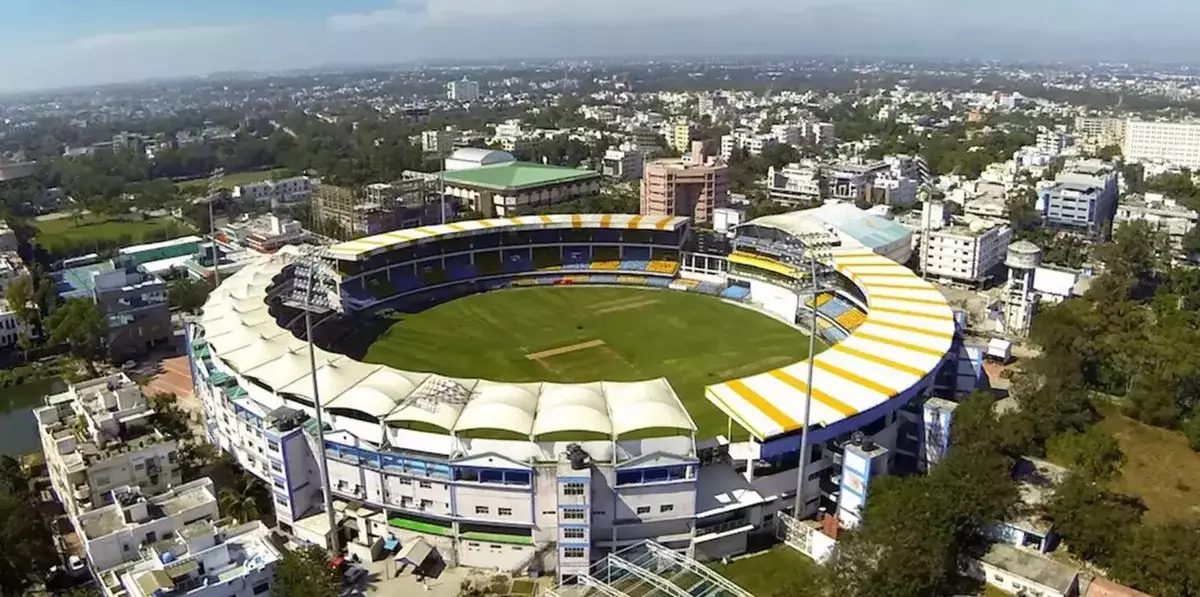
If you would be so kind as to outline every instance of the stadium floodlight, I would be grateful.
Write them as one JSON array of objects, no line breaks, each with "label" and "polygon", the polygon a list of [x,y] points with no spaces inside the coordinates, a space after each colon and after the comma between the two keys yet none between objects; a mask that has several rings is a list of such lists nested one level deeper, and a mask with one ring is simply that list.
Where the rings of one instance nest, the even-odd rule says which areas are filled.
[{"label": "stadium floodlight", "polygon": [[[337,280],[330,265],[330,254],[326,247],[303,246],[298,254],[281,251],[273,257],[295,266],[297,270],[292,282],[299,280],[302,273],[306,279],[303,289],[294,289],[290,299],[285,298],[284,305],[300,309],[304,312],[306,341],[308,349],[314,408],[317,427],[317,439],[320,455],[314,455],[318,463],[324,497],[324,505],[330,528],[330,546],[333,553],[339,553],[338,529],[333,508],[328,465],[325,447],[323,412],[316,369],[315,348],[313,338],[312,313],[327,313],[333,311],[341,311],[341,301],[334,298],[339,296]],[[314,292],[320,284],[322,292]]]},{"label": "stadium floodlight", "polygon": [[219,186],[224,174],[224,168],[215,168],[210,176],[207,188],[207,193],[205,197],[196,202],[207,204],[209,219],[209,238],[211,243],[213,263],[214,287],[220,285],[219,254],[215,232],[214,205],[219,198]]},{"label": "stadium floodlight", "polygon": [[805,399],[803,408],[802,425],[796,486],[796,495],[793,508],[793,518],[799,520],[803,501],[803,487],[809,458],[806,449],[808,445],[815,357],[817,328],[817,297],[822,288],[826,288],[834,270],[831,260],[831,250],[836,241],[825,231],[796,235],[776,245],[780,250],[781,261],[792,267],[795,281],[794,291],[799,301],[805,290],[804,268],[808,269],[808,282],[811,292],[809,349]]}]

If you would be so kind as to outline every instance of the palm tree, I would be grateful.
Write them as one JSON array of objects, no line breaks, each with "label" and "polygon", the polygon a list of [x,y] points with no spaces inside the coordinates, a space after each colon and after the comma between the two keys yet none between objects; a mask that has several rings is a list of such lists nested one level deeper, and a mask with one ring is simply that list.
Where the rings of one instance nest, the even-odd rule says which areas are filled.
[{"label": "palm tree", "polygon": [[223,515],[234,518],[239,523],[258,519],[260,515],[258,504],[258,498],[261,493],[261,489],[249,475],[241,474],[235,477],[232,487],[221,489],[219,493],[219,508]]}]

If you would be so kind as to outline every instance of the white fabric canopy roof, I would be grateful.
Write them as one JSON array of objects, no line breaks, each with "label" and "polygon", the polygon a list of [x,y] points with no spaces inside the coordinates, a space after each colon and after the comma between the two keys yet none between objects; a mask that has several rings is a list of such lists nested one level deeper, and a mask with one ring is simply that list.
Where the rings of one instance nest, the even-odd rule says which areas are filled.
[{"label": "white fabric canopy roof", "polygon": [[[450,378],[435,374],[405,371],[366,363],[316,348],[317,381],[322,403],[327,407],[352,409],[391,423],[420,422],[451,431],[498,430],[531,437],[545,434],[580,432],[610,435],[651,428],[695,429],[693,423],[670,385],[663,379],[629,383],[598,382],[579,384],[535,383],[505,383],[486,380]],[[217,357],[236,370],[280,392],[313,399],[308,346],[273,320],[265,303],[268,287],[283,267],[283,259],[265,257],[234,274],[213,291],[198,322]]]}]

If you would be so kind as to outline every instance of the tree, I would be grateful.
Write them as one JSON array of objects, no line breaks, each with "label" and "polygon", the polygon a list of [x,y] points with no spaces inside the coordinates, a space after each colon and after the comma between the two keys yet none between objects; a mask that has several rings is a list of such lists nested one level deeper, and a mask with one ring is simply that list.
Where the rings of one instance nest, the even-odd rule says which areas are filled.
[{"label": "tree", "polygon": [[277,566],[272,595],[279,597],[338,597],[341,586],[340,572],[331,565],[331,558],[325,550],[316,546],[306,546],[293,551],[285,551]]},{"label": "tree", "polygon": [[1137,528],[1130,536],[1129,540],[1120,544],[1109,574],[1118,581],[1145,592],[1162,597],[1194,597],[1200,593],[1200,558],[1195,557],[1200,551],[1200,526],[1193,522],[1187,523],[1176,522],[1164,525],[1147,525]]},{"label": "tree", "polygon": [[1006,203],[1010,224],[1014,231],[1021,231],[1030,230],[1037,227],[1041,220],[1041,214],[1036,210],[1037,193],[1031,188],[1025,187],[1013,192],[1007,199]]},{"label": "tree", "polygon": [[223,516],[229,516],[240,522],[245,522],[258,519],[261,513],[258,505],[263,501],[264,490],[261,484],[248,474],[242,472],[234,477],[233,486],[221,489],[218,496],[219,508]]},{"label": "tree", "polygon": [[188,312],[195,312],[202,308],[212,289],[210,281],[200,280],[185,277],[169,281],[167,288],[168,301],[171,308]]},{"label": "tree", "polygon": [[1082,433],[1071,430],[1050,439],[1047,445],[1047,452],[1058,457],[1061,461],[1090,478],[1104,480],[1112,478],[1119,469],[1124,457],[1118,443],[1114,437],[1094,424]]},{"label": "tree", "polygon": [[21,595],[36,584],[48,578],[50,568],[61,563],[51,529],[46,519],[37,509],[38,499],[27,492],[16,492],[2,491],[0,495],[0,595]]},{"label": "tree", "polygon": [[[34,300],[34,293],[33,280],[30,276],[26,275],[18,278],[11,283],[5,291],[5,296],[18,322],[22,327],[22,335],[26,334],[40,326],[41,314]],[[29,348],[22,347],[26,352]]]},{"label": "tree", "polygon": [[1120,545],[1126,541],[1135,528],[1145,507],[1125,496],[1112,493],[1104,489],[1100,482],[1079,472],[1073,472],[1057,488],[1047,509],[1055,527],[1064,538],[1072,553],[1084,559],[1104,565],[1110,564]]},{"label": "tree", "polygon": [[51,342],[55,344],[69,344],[72,355],[84,360],[88,366],[89,372],[95,374],[95,363],[104,359],[107,334],[107,325],[106,320],[98,305],[88,299],[73,299],[58,308],[51,316],[49,324]]},{"label": "tree", "polygon": [[154,410],[154,414],[151,420],[152,425],[170,439],[177,441],[189,440],[193,437],[188,416],[179,406],[176,397],[172,394],[160,392],[150,396],[148,400],[149,404]]}]

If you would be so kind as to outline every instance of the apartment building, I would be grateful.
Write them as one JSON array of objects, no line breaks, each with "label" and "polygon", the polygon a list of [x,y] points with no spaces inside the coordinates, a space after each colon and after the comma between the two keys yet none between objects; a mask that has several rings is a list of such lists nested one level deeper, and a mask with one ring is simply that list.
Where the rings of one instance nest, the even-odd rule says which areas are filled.
[{"label": "apartment building", "polygon": [[669,146],[673,149],[681,153],[687,152],[691,147],[692,142],[699,138],[699,131],[697,126],[689,122],[678,122],[669,127],[667,137]]},{"label": "apartment building", "polygon": [[947,218],[943,202],[929,200],[923,207],[923,218],[927,220],[926,230],[922,231],[920,261],[922,271],[928,275],[948,282],[978,285],[986,281],[999,267],[1004,260],[1013,234],[1011,228],[993,221],[970,218]]},{"label": "apartment building", "polygon": [[706,223],[712,220],[713,208],[727,205],[729,197],[729,178],[728,167],[716,160],[705,155],[702,142],[694,142],[689,159],[660,159],[646,162],[641,187],[641,215],[683,216],[690,217],[697,223]]},{"label": "apartment building", "polygon": [[43,406],[34,411],[53,489],[73,520],[83,513],[113,502],[112,490],[119,487],[136,487],[153,496],[182,481],[177,446],[149,425],[153,413],[139,387],[124,373],[69,385],[67,391],[45,397]]},{"label": "apartment building", "polygon": [[143,550],[190,524],[202,521],[216,521],[219,517],[217,502],[210,478],[202,478],[156,494],[150,494],[132,486],[115,487],[112,491],[113,503],[78,515],[76,528],[88,557],[88,563],[104,583],[109,584],[104,577],[120,571],[115,569],[125,563],[137,562],[144,557]]},{"label": "apartment building", "polygon": [[891,169],[891,165],[883,161],[868,163],[838,163],[827,166],[826,171],[828,199],[854,203],[870,202],[873,195],[874,183],[877,176]]},{"label": "apartment building", "polygon": [[1179,256],[1184,257],[1182,246],[1183,237],[1200,222],[1197,211],[1181,205],[1174,199],[1155,193],[1148,193],[1142,197],[1135,196],[1126,198],[1118,205],[1114,221],[1115,225],[1135,221],[1145,221],[1168,236],[1174,253]]},{"label": "apartment building", "polygon": [[459,81],[453,81],[447,84],[447,98],[454,101],[469,102],[478,100],[480,96],[480,88],[478,82],[472,81],[465,78]]},{"label": "apartment building", "polygon": [[1114,145],[1123,147],[1126,130],[1126,120],[1118,118],[1092,117],[1080,117],[1075,120],[1073,131],[1077,140],[1083,144],[1096,149]]},{"label": "apartment building", "polygon": [[427,154],[434,154],[445,155],[450,153],[455,149],[454,145],[458,138],[458,132],[452,128],[448,127],[444,129],[439,129],[422,131],[420,138],[423,152]]},{"label": "apartment building", "polygon": [[181,527],[142,549],[143,559],[118,576],[120,585],[128,597],[249,597],[270,594],[274,581],[275,570],[281,556],[270,540],[270,530],[258,520],[235,526],[219,526],[206,518]]},{"label": "apartment building", "polygon": [[791,206],[796,206],[822,202],[824,195],[824,180],[815,164],[792,163],[778,169],[773,166],[769,167],[766,182],[769,197],[776,202]]},{"label": "apartment building", "polygon": [[1046,155],[1057,156],[1064,150],[1073,143],[1072,138],[1064,132],[1057,130],[1042,127],[1039,131],[1036,137],[1036,146],[1039,151]]},{"label": "apartment building", "polygon": [[642,178],[645,155],[642,151],[634,149],[607,149],[602,162],[602,174],[607,177],[623,180],[637,180]]},{"label": "apartment building", "polygon": [[919,182],[915,179],[905,176],[896,175],[889,172],[877,174],[872,183],[871,203],[877,205],[886,205],[892,207],[905,207],[913,205],[918,201]]},{"label": "apartment building", "polygon": [[233,191],[232,196],[235,200],[267,204],[276,207],[280,205],[293,203],[305,200],[314,190],[314,181],[305,175],[277,180],[270,180],[236,186]]},{"label": "apartment building", "polygon": [[1110,231],[1118,200],[1118,175],[1113,165],[1097,160],[1083,160],[1073,163],[1068,163],[1052,185],[1041,190],[1038,203],[1042,213],[1042,220],[1052,227],[1080,232],[1094,238],[1106,238]]},{"label": "apartment building", "polygon": [[173,335],[173,326],[166,293],[166,284],[163,279],[127,262],[115,261],[112,270],[97,274],[92,277],[92,296],[106,317],[108,326],[107,345],[109,356],[114,362],[120,362],[143,354],[159,346],[169,343]]},{"label": "apartment building", "polygon": [[1134,162],[1161,162],[1180,167],[1196,168],[1200,167],[1200,122],[1143,121],[1129,120],[1126,124],[1122,154],[1126,160]]}]

